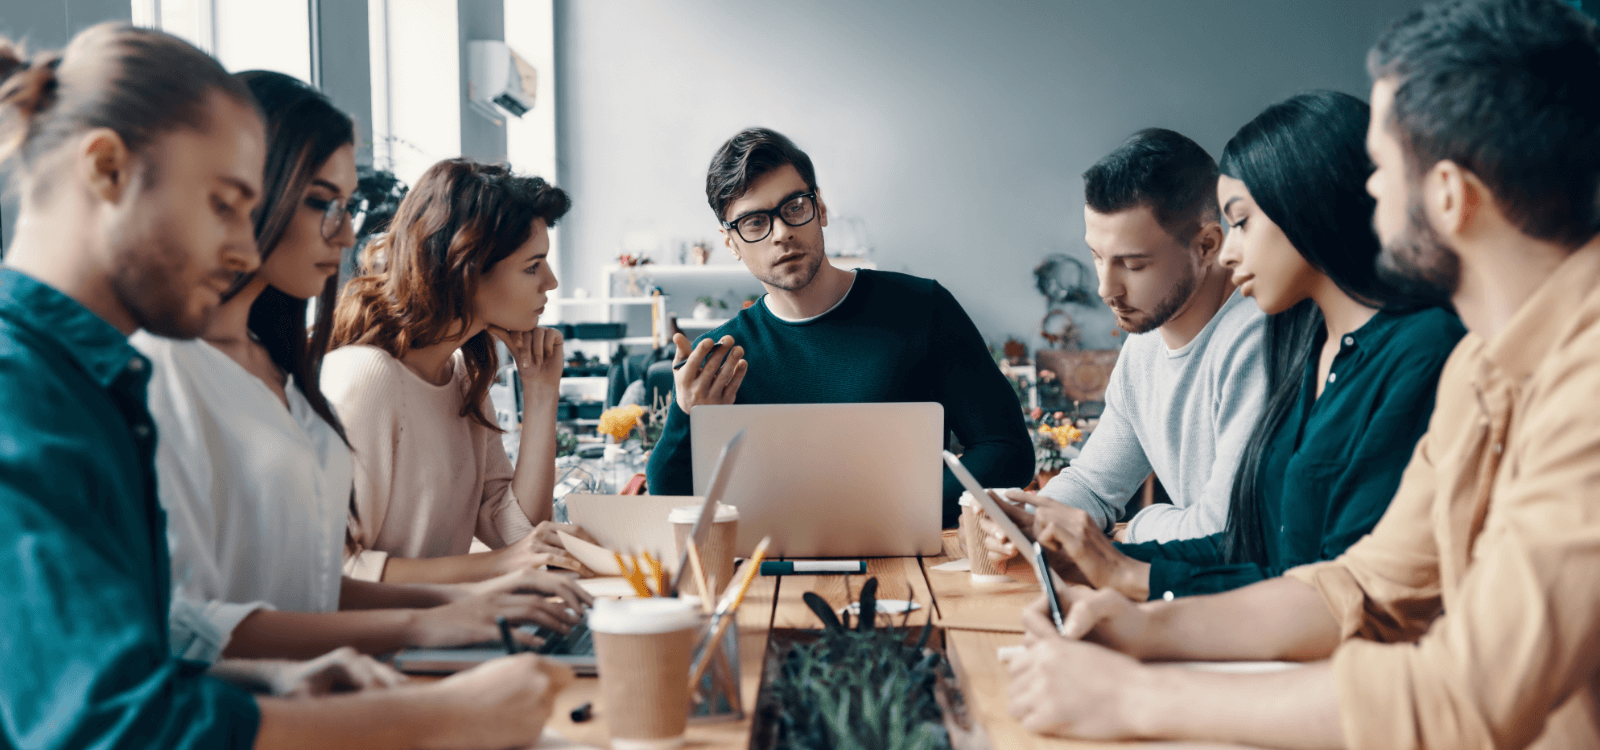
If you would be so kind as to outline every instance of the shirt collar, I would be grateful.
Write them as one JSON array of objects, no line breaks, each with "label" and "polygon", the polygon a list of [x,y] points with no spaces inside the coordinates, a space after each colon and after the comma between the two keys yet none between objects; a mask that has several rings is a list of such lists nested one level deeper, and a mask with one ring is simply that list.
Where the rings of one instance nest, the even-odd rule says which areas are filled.
[{"label": "shirt collar", "polygon": [[1574,251],[1516,312],[1509,323],[1496,337],[1485,344],[1483,356],[1487,364],[1517,382],[1530,376],[1567,330],[1576,312],[1583,307],[1582,303],[1600,284],[1600,243],[1592,243],[1587,247]]},{"label": "shirt collar", "polygon": [[101,387],[108,388],[127,370],[131,370],[141,382],[147,382],[150,374],[149,361],[129,344],[127,337],[120,331],[73,299],[53,288],[15,269],[0,267],[0,316],[28,329],[43,338],[58,343]]}]

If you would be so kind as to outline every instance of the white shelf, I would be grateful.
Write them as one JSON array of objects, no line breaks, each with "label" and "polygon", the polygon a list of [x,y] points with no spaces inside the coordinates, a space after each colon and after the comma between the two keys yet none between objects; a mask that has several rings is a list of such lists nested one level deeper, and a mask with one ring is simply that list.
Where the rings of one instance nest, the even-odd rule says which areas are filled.
[{"label": "white shelf", "polygon": [[598,297],[594,298],[560,298],[547,300],[547,305],[553,304],[557,306],[573,306],[589,304],[604,305],[649,305],[655,302],[655,297]]},{"label": "white shelf", "polygon": [[[697,265],[666,265],[650,264],[643,266],[623,268],[612,262],[601,267],[609,281],[610,275],[628,269],[654,278],[673,277],[736,275],[749,276],[749,270],[741,263],[728,263]],[[830,264],[845,270],[859,268],[876,269],[876,264],[870,261],[833,257],[829,257]]]}]

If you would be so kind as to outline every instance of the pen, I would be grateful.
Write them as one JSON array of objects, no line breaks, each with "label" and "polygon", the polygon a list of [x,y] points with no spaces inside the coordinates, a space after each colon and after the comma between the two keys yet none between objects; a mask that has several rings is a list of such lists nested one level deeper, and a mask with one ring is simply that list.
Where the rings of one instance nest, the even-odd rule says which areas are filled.
[{"label": "pen", "polygon": [[807,574],[866,573],[866,562],[861,560],[774,560],[761,562],[759,571],[761,575],[775,576],[797,574]]},{"label": "pen", "polygon": [[517,645],[512,636],[511,631],[511,626],[504,616],[498,616],[496,621],[499,628],[503,644],[508,655],[517,654]]},{"label": "pen", "polygon": [[[708,359],[716,354],[718,350],[722,348],[722,343],[718,343],[713,346],[710,352],[707,353],[706,358]],[[689,360],[688,356],[686,358],[675,363],[672,368],[675,371],[681,369]]]},{"label": "pen", "polygon": [[711,661],[711,653],[717,646],[731,621],[732,616],[739,608],[771,541],[770,537],[764,537],[757,545],[746,565],[746,571],[736,590],[731,588],[726,592],[717,607],[709,629],[710,633],[700,659],[694,663],[688,686],[691,695],[698,690],[699,683]]}]

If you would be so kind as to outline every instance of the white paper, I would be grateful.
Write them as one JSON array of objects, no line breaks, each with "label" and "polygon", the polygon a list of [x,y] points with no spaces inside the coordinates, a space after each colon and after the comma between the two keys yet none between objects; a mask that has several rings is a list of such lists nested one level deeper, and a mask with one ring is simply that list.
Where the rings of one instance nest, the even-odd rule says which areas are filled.
[{"label": "white paper", "polygon": [[620,576],[626,574],[616,563],[616,554],[612,551],[583,540],[564,531],[557,530],[558,535],[564,547],[573,557],[599,575]]},{"label": "white paper", "polygon": [[971,561],[967,558],[948,562],[930,567],[931,570],[953,572],[970,572],[971,568]]},{"label": "white paper", "polygon": [[[914,611],[922,608],[920,604],[911,601],[892,599],[877,599],[875,608],[878,613],[885,614],[902,614],[908,611]],[[839,610],[840,614],[847,610],[853,615],[860,616],[860,602],[853,602],[846,607]]]}]

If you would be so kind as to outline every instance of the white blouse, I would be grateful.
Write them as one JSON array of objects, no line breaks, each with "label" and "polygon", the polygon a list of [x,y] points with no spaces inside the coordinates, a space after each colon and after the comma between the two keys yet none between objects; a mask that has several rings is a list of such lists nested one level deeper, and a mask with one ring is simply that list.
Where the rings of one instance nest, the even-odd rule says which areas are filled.
[{"label": "white blouse", "polygon": [[344,542],[352,489],[351,452],[330,425],[317,415],[291,378],[286,386],[289,408],[266,385],[223,352],[202,341],[176,341],[139,332],[131,342],[154,362],[148,402],[158,430],[157,467],[159,499],[167,514],[174,592],[169,621],[173,654],[206,662],[218,659],[236,626],[250,613],[264,607],[317,613],[338,610]]}]

